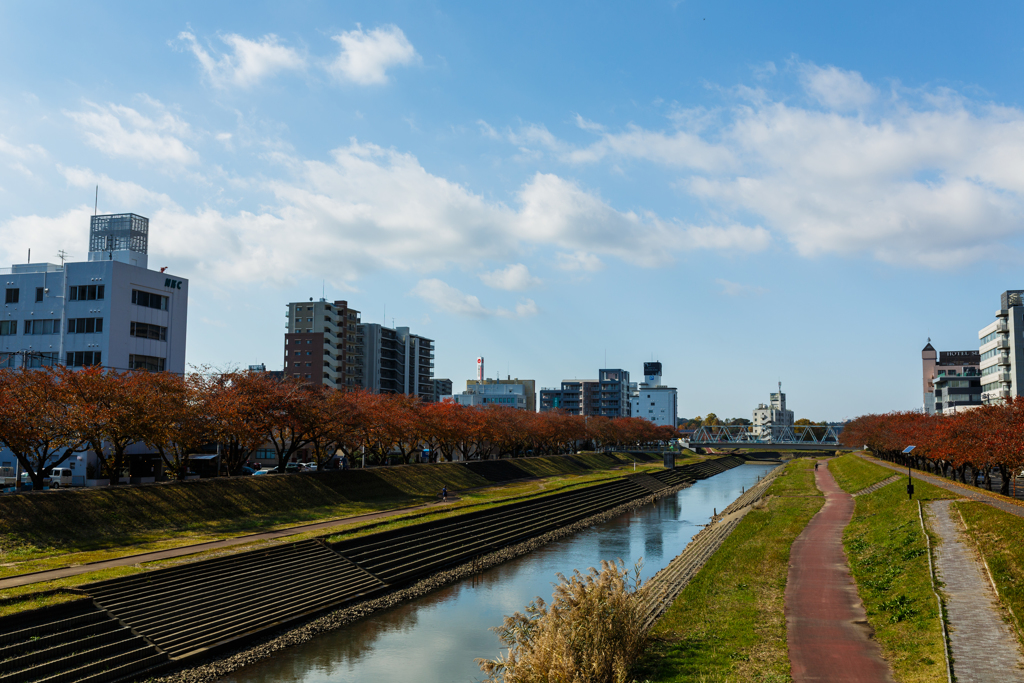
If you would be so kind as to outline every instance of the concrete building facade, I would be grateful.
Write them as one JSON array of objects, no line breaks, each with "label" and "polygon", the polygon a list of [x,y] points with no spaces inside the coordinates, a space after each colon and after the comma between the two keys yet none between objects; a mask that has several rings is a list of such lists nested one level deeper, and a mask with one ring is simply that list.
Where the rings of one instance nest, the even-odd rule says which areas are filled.
[{"label": "concrete building facade", "polygon": [[626,417],[630,415],[630,384],[628,371],[620,369],[600,369],[598,380],[563,380],[560,388],[542,388],[540,394],[540,413],[552,410],[562,410],[574,415],[617,417]]},{"label": "concrete building facade", "polygon": [[284,376],[327,386],[331,388],[353,390],[363,386],[363,337],[360,328],[360,312],[349,307],[348,302],[343,300],[331,302],[321,299],[317,301],[288,303],[284,353]]},{"label": "concrete building facade", "polygon": [[662,386],[662,363],[656,362],[644,362],[644,381],[635,385],[631,393],[631,416],[645,419],[659,426],[665,426],[676,427],[678,419],[677,410],[677,388]]},{"label": "concrete building facade", "polygon": [[494,379],[475,379],[467,381],[467,392],[472,391],[474,387],[490,385],[503,385],[522,386],[526,399],[526,409],[532,412],[536,412],[537,408],[536,385],[535,380],[527,379],[512,378],[509,376],[506,380]]},{"label": "concrete building facade", "polygon": [[434,355],[433,340],[410,333],[409,327],[388,328],[378,324],[365,323],[360,326],[364,341],[363,376],[363,387],[375,393],[403,393],[417,396],[425,401],[433,401],[435,396],[433,377]]},{"label": "concrete building facade", "polygon": [[1002,403],[1024,394],[1021,387],[1024,380],[1024,290],[1008,290],[1001,295],[1000,308],[995,314],[996,320],[979,331],[979,368],[981,375],[981,400],[983,404],[995,404]]},{"label": "concrete building facade", "polygon": [[37,367],[60,364],[75,367],[98,365],[119,370],[145,370],[184,373],[187,329],[188,279],[148,269],[148,219],[134,214],[91,216],[88,262],[18,264],[0,272],[5,302],[0,327],[0,367]]},{"label": "concrete building facade", "polygon": [[489,383],[483,384],[475,383],[468,386],[465,392],[451,396],[451,400],[461,405],[478,407],[497,406],[508,407],[523,410],[528,410],[528,399],[525,385],[521,384],[497,383]]},{"label": "concrete building facade", "polygon": [[[936,351],[929,341],[922,351],[923,411],[928,414],[942,413],[942,407],[937,404],[937,388],[935,382],[938,377],[972,375],[979,373],[980,353],[972,350],[960,351]],[[957,395],[970,393],[975,395],[979,392],[961,392],[958,379],[956,387],[944,382],[942,397],[948,405],[950,400],[965,401],[969,399],[950,399],[949,390],[956,389],[953,394]],[[980,397],[972,400],[980,401]],[[979,386],[975,383],[972,387]]]},{"label": "concrete building facade", "polygon": [[786,408],[786,395],[781,390],[781,382],[779,382],[779,392],[770,394],[770,401],[767,405],[762,403],[753,411],[752,430],[755,436],[768,438],[772,437],[772,427],[791,427],[794,423],[794,412]]}]

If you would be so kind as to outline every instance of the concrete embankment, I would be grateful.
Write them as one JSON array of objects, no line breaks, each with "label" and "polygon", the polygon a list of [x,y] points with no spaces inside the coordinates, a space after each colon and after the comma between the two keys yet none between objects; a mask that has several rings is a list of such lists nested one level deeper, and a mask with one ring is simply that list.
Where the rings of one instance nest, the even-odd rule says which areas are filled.
[{"label": "concrete embankment", "polygon": [[[739,458],[723,458],[496,507],[330,544],[321,538],[146,573],[82,587],[91,600],[60,606],[39,615],[0,619],[0,634],[14,635],[5,642],[18,649],[0,664],[0,682],[29,681],[54,674],[67,681],[112,681],[128,676],[150,676],[158,671],[211,661],[256,640],[270,641],[213,665],[175,675],[177,680],[208,680],[271,652],[464,577],[658,497],[744,462]],[[116,638],[101,645],[89,640],[72,649],[44,647],[48,643],[75,643],[89,633],[80,626],[64,626],[78,609],[130,629],[133,638]],[[278,638],[273,636],[301,621],[311,622]],[[33,628],[19,627],[31,619]]]}]

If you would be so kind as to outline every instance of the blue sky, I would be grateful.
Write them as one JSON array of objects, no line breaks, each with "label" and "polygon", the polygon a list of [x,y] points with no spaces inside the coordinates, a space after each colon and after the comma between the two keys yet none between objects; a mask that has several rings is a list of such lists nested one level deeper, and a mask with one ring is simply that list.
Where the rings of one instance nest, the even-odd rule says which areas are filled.
[{"label": "blue sky", "polygon": [[746,416],[781,380],[798,418],[838,419],[921,405],[919,353],[929,335],[938,349],[973,349],[1003,290],[1021,287],[1024,138],[1022,7],[1019,3],[774,3],[685,1],[636,3],[248,3],[6,3],[0,16],[0,261],[51,260],[59,248],[83,259],[95,184],[100,184],[100,212],[135,211],[151,218],[150,264],[191,279],[188,363],[215,367],[282,362],[285,303],[310,297],[348,300],[370,322],[404,325],[437,341],[437,377],[451,377],[459,390],[483,354],[489,370],[556,386],[562,378],[592,378],[605,363],[641,374],[643,360],[660,359],[668,382],[680,389],[680,415]]}]

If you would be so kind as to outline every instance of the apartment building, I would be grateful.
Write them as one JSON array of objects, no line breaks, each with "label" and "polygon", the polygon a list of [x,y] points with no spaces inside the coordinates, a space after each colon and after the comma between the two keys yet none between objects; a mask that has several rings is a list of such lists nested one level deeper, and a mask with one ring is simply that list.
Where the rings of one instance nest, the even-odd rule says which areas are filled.
[{"label": "apartment building", "polygon": [[166,273],[165,267],[157,271],[148,269],[148,218],[130,213],[91,216],[90,223],[88,261],[20,264],[0,270],[5,302],[0,327],[0,367],[39,367],[62,364],[74,368],[98,365],[119,370],[143,370],[185,373],[185,361],[188,297],[188,279]]},{"label": "apartment building", "polygon": [[540,394],[540,411],[561,410],[577,415],[592,416],[625,417],[630,415],[630,387],[628,371],[620,369],[600,369],[599,378],[594,380],[563,380],[560,388],[542,388]]},{"label": "apartment building", "polygon": [[981,390],[980,397],[983,404],[1002,403],[1021,394],[1021,383],[1024,378],[1024,294],[1024,290],[1009,290],[1001,294],[1000,309],[995,312],[995,321],[979,331],[979,365]]},{"label": "apartment building", "polygon": [[450,397],[453,393],[453,381],[447,378],[434,378],[433,383],[434,388],[433,395],[433,401],[440,402],[443,397]]},{"label": "apartment building", "polygon": [[303,380],[337,389],[357,389],[363,386],[364,370],[364,342],[360,319],[360,312],[349,307],[348,302],[343,300],[330,302],[322,298],[318,301],[288,303],[284,353],[284,376]]},{"label": "apartment building", "polygon": [[980,353],[973,350],[937,352],[929,340],[922,352],[923,409],[926,414],[940,413],[952,402],[958,402],[960,406],[971,405],[980,405],[980,391],[968,391],[980,386],[977,381],[969,379],[948,381],[943,379],[941,387],[936,385],[936,379],[951,377],[976,377],[979,373]]},{"label": "apartment building", "polygon": [[378,324],[360,324],[364,342],[362,386],[375,393],[402,393],[416,396],[425,401],[435,401],[433,376],[434,356],[433,340],[411,333],[409,327],[388,328]]}]

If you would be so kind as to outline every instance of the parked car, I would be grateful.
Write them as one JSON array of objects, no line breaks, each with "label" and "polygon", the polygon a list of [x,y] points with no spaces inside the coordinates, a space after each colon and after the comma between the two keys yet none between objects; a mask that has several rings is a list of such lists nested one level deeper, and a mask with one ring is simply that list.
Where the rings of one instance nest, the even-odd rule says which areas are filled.
[{"label": "parked car", "polygon": [[247,476],[249,475],[253,475],[258,472],[252,468],[248,466],[242,466],[239,471],[239,474]]},{"label": "parked car", "polygon": [[73,485],[72,480],[72,471],[68,468],[53,468],[50,479],[50,486],[53,488],[69,487]]},{"label": "parked car", "polygon": [[309,471],[317,471],[318,468],[316,463],[305,463],[306,470]]},{"label": "parked car", "polygon": [[303,463],[295,462],[288,462],[285,467],[285,473],[294,473],[298,472],[305,471],[306,467]]},{"label": "parked car", "polygon": [[256,475],[275,474],[279,473],[279,466],[267,468],[266,467],[254,473]]}]

